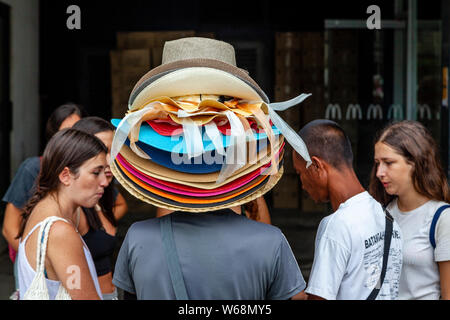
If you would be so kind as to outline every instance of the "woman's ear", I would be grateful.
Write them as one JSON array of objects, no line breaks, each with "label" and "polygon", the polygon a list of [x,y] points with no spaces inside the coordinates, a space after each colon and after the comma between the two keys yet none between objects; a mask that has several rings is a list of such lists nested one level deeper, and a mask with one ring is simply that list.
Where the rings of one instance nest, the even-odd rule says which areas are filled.
[{"label": "woman's ear", "polygon": [[71,173],[69,168],[67,167],[65,167],[60,173],[58,176],[61,183],[66,186],[69,186],[71,181]]}]

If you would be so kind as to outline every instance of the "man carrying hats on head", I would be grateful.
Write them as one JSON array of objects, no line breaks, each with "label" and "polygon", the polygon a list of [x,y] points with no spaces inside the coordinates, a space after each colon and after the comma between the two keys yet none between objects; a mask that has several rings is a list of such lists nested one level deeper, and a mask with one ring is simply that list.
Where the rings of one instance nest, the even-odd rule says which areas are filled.
[{"label": "man carrying hats on head", "polygon": [[129,229],[120,251],[115,268],[113,283],[126,292],[125,296],[140,299],[242,299],[249,300],[305,298],[304,289],[306,285],[288,242],[278,228],[251,220],[240,214],[241,205],[263,196],[278,182],[283,172],[282,162],[285,139],[309,161],[308,154],[303,142],[275,112],[301,102],[308,95],[302,95],[286,103],[270,104],[267,97],[247,72],[236,67],[234,48],[225,42],[202,38],[185,38],[166,42],[163,53],[162,65],[150,71],[139,80],[130,95],[129,110],[123,120],[113,118],[112,122],[117,128],[111,152],[111,170],[125,189],[141,200],[172,212],[162,217],[134,223]]},{"label": "man carrying hats on head", "polygon": [[385,214],[382,207],[361,185],[353,169],[353,156],[350,140],[339,125],[330,120],[314,120],[302,128],[299,134],[308,147],[312,163],[309,167],[300,155],[293,151],[293,161],[295,169],[300,176],[303,188],[314,201],[329,202],[335,212],[322,220],[317,231],[314,260],[308,285],[306,291],[309,299],[346,300],[393,300],[397,298],[402,260],[402,244],[400,228],[386,210]]}]

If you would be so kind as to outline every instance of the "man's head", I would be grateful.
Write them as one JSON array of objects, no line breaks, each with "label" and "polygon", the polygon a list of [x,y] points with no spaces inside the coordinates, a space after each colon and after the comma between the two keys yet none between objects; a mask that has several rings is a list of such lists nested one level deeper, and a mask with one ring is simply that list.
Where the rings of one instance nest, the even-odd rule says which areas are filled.
[{"label": "man's head", "polygon": [[306,169],[306,161],[293,150],[293,162],[295,170],[300,176],[303,189],[308,192],[309,196],[315,201],[326,202],[329,200],[329,184],[330,174],[343,171],[352,170],[353,155],[351,145],[349,139],[343,130],[337,123],[327,120],[314,120],[302,128],[299,133],[306,145],[311,158],[312,164]]}]

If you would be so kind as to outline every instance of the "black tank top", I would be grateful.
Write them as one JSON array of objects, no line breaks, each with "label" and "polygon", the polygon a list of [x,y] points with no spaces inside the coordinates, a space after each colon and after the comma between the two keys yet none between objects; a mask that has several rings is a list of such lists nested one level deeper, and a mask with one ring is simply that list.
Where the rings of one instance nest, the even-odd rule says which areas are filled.
[{"label": "black tank top", "polygon": [[98,276],[104,275],[112,271],[112,255],[113,255],[116,243],[116,237],[109,234],[102,228],[97,230],[90,228],[88,232],[84,235],[82,237],[88,247],[93,258],[97,273],[97,277]]}]

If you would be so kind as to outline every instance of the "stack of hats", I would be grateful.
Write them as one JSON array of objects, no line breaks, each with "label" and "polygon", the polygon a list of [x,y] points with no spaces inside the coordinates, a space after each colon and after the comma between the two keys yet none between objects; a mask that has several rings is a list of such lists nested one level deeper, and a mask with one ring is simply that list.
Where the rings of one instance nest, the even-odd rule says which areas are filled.
[{"label": "stack of hats", "polygon": [[270,104],[265,94],[247,72],[236,67],[234,48],[225,42],[202,38],[186,38],[167,42],[164,47],[162,65],[150,71],[140,79],[131,92],[128,111],[123,119],[113,119],[112,123],[117,128],[114,138],[111,153],[111,170],[123,187],[136,197],[146,202],[169,210],[199,212],[223,209],[243,204],[264,195],[276,184],[283,174],[283,152],[286,139],[309,164],[309,156],[301,138],[278,116],[274,110],[283,110],[304,100],[309,95],[302,95],[284,104]]}]

